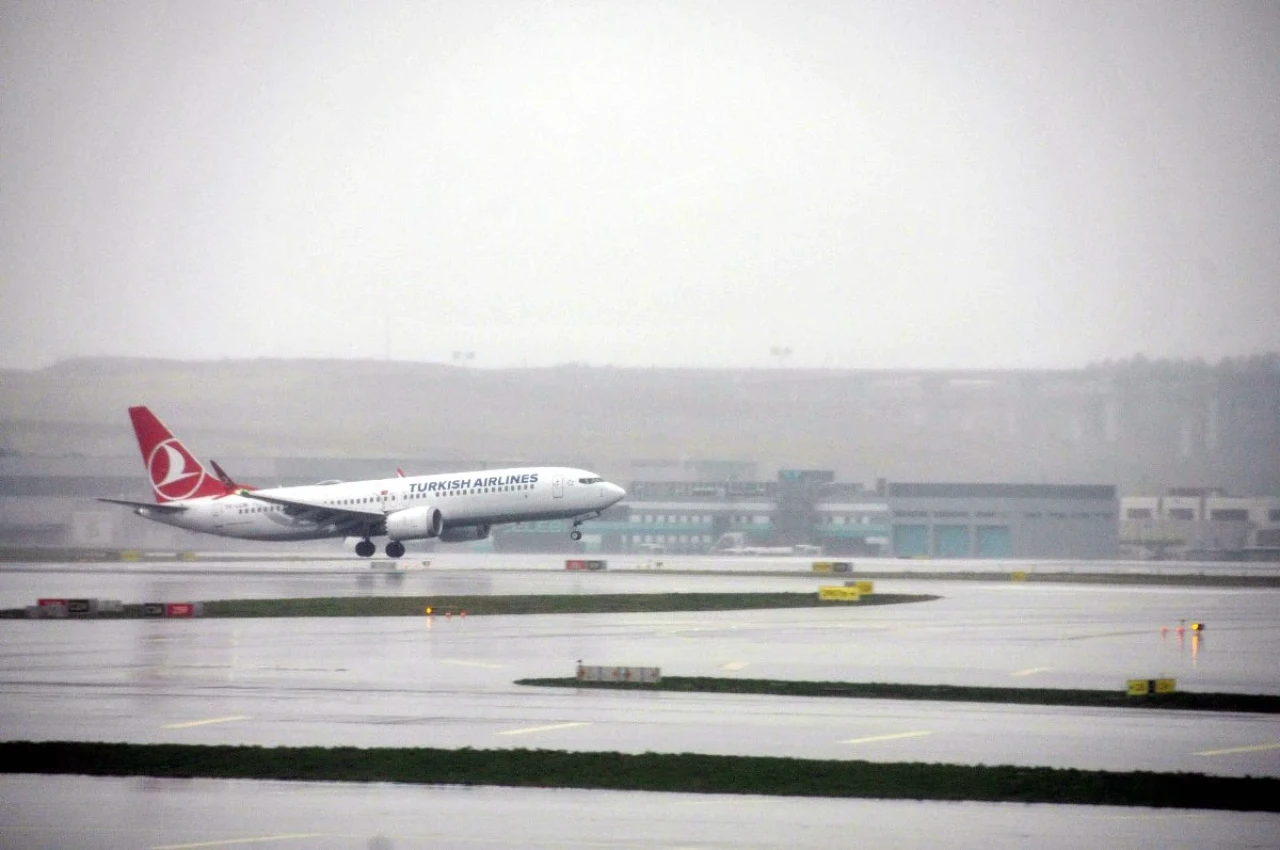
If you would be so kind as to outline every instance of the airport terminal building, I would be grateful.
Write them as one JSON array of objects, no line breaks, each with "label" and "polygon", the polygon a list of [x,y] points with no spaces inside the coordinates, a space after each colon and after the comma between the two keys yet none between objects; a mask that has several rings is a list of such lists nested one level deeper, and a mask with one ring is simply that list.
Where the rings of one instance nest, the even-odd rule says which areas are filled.
[{"label": "airport terminal building", "polygon": [[1172,558],[1202,560],[1280,560],[1280,497],[1233,497],[1213,488],[1174,488],[1159,496],[1126,496],[1121,501],[1120,537],[1123,554],[1130,557],[1157,559]]},{"label": "airport terminal building", "polygon": [[627,500],[594,526],[604,551],[691,553],[717,550],[749,553],[770,548],[835,555],[958,558],[1112,558],[1118,553],[1116,492],[1113,486],[965,483],[879,482],[873,487],[837,482],[829,471],[783,471],[774,482],[632,482]]}]

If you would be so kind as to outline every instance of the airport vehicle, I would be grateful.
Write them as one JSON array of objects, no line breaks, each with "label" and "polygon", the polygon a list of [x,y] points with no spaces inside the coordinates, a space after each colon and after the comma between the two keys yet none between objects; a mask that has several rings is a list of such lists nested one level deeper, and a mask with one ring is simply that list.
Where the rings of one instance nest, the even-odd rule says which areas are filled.
[{"label": "airport vehicle", "polygon": [[750,544],[746,534],[739,532],[726,532],[712,546],[711,553],[723,555],[782,556],[822,556],[822,546],[802,544],[790,546],[760,546]]},{"label": "airport vehicle", "polygon": [[581,540],[580,526],[626,496],[622,488],[587,470],[564,467],[524,467],[417,476],[398,475],[394,478],[343,482],[331,481],[302,486],[257,488],[237,483],[214,462],[212,475],[146,406],[129,407],[129,413],[154,494],[154,502],[103,498],[99,500],[131,507],[137,516],[192,531],[249,540],[288,541],[356,537],[355,554],[369,558],[376,551],[373,537],[386,537],[385,552],[390,558],[402,557],[406,540],[434,539],[448,543],[486,539],[494,526],[535,520],[572,519],[571,539]]}]

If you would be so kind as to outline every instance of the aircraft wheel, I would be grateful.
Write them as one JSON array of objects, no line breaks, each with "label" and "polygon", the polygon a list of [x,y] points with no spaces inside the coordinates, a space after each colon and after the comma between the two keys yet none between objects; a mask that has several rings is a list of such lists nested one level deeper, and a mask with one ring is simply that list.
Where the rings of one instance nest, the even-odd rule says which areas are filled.
[{"label": "aircraft wheel", "polygon": [[386,544],[385,550],[388,557],[395,558],[399,558],[403,556],[405,552],[405,548],[402,542],[396,541],[391,541]]},{"label": "aircraft wheel", "polygon": [[371,557],[377,549],[372,541],[366,539],[357,543],[355,547],[355,552],[359,557],[366,558]]},{"label": "aircraft wheel", "polygon": [[570,534],[571,539],[575,541],[579,541],[583,535],[579,530],[575,529]]}]

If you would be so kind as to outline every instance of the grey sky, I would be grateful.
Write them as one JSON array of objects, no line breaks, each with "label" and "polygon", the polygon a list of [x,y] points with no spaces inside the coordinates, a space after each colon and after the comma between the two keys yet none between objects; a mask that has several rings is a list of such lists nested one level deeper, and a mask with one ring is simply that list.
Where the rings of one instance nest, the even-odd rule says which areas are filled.
[{"label": "grey sky", "polygon": [[190,358],[328,356],[448,361],[452,350],[476,351],[476,364],[769,365],[771,346],[790,345],[792,366],[906,367],[1067,366],[1127,355],[1220,357],[1276,348],[1280,335],[1280,3],[868,2],[39,3],[3,1],[0,34],[0,367],[35,367],[69,356],[112,354]]}]

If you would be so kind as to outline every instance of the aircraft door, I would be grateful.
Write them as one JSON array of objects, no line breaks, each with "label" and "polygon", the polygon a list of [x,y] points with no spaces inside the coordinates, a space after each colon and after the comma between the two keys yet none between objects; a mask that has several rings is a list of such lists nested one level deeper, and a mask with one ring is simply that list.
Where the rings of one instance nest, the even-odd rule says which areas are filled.
[{"label": "aircraft door", "polygon": [[401,509],[405,506],[405,501],[408,497],[402,497],[400,493],[393,491],[383,491],[381,498],[382,500],[382,509],[384,513],[392,513]]},{"label": "aircraft door", "polygon": [[562,498],[564,495],[564,486],[563,479],[559,477],[555,477],[552,482],[553,498]]}]

